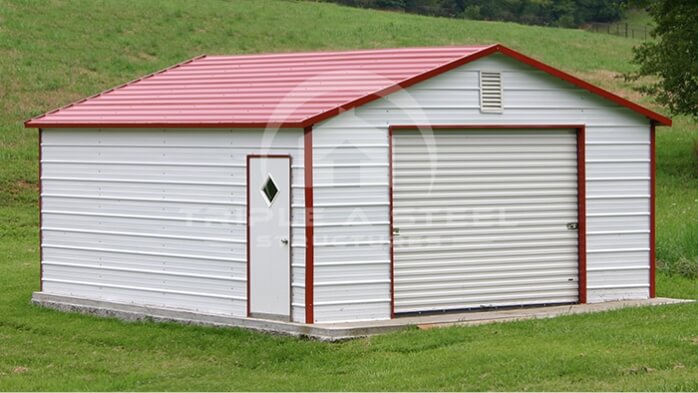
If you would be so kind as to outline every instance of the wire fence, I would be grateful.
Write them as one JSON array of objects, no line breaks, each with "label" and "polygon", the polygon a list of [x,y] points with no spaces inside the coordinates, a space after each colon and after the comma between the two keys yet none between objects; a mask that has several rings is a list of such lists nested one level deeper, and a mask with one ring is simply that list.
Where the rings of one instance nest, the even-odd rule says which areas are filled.
[{"label": "wire fence", "polygon": [[648,25],[633,25],[626,23],[593,23],[586,27],[586,30],[598,33],[604,33],[628,38],[644,40],[648,39],[652,30],[652,26]]}]

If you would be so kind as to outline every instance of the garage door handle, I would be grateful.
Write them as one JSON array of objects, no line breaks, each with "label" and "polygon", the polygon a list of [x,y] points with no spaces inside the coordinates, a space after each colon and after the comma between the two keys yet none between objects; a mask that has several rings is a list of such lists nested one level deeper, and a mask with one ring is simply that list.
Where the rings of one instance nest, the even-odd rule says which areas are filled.
[{"label": "garage door handle", "polygon": [[567,223],[567,229],[570,230],[577,230],[578,228],[578,223],[576,222],[569,222],[571,223]]}]

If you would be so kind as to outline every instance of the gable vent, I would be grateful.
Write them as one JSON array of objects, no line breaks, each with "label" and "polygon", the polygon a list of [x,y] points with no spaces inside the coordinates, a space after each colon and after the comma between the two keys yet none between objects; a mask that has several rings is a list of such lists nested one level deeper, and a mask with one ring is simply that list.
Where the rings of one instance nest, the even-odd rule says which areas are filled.
[{"label": "gable vent", "polygon": [[480,71],[480,102],[481,112],[494,113],[502,113],[502,92],[501,73],[497,72],[484,72]]}]

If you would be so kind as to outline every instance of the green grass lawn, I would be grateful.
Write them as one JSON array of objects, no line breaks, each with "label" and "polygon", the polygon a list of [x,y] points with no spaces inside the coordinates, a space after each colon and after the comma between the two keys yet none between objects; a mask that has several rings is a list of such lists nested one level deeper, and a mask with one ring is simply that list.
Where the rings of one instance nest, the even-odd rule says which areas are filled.
[{"label": "green grass lawn", "polygon": [[626,11],[625,16],[621,23],[627,23],[638,28],[642,26],[654,26],[654,21],[651,16],[645,9],[639,8],[634,8]]},{"label": "green grass lawn", "polygon": [[[698,390],[698,304],[635,309],[480,327],[413,330],[372,338],[332,344],[278,337],[238,330],[144,323],[133,324],[41,309],[27,304],[32,291],[38,290],[37,131],[23,129],[22,122],[28,117],[201,53],[213,54],[405,46],[502,43],[648,105],[654,103],[636,94],[615,75],[630,70],[632,40],[574,30],[436,18],[345,8],[330,4],[281,1],[58,1],[0,0],[0,249],[0,390],[571,390]],[[695,274],[698,263],[698,166],[696,156],[696,122],[677,116],[674,128],[658,130],[658,255],[663,269],[658,277],[658,295],[698,299],[698,282],[675,273]]]}]

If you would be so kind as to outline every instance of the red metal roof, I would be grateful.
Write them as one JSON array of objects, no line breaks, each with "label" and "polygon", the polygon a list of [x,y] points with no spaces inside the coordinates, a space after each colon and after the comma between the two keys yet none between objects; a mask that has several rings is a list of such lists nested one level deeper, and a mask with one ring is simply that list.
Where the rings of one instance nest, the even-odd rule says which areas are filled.
[{"label": "red metal roof", "polygon": [[352,108],[487,55],[498,52],[508,55],[636,111],[660,124],[671,125],[670,119],[500,45],[484,46],[387,49],[335,52],[298,53],[230,56],[200,56],[29,120],[24,124],[28,127],[264,127],[271,125],[286,127],[305,127]]}]

